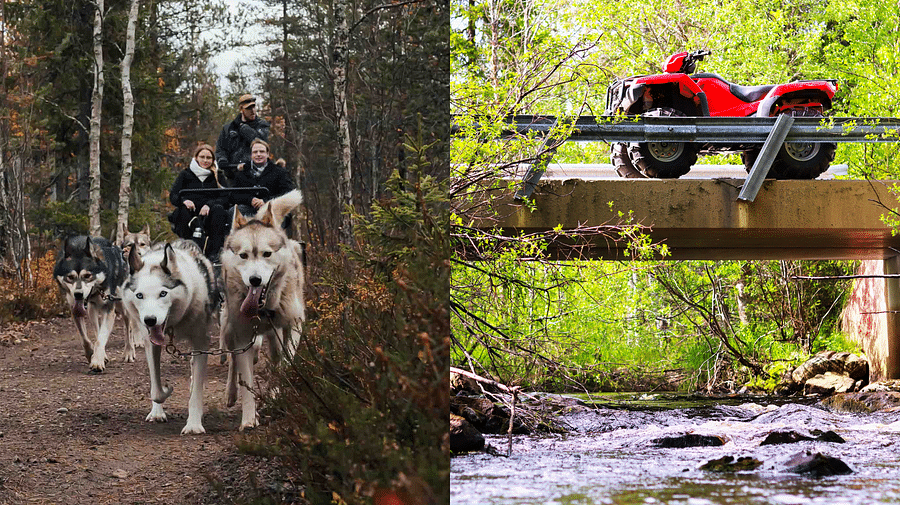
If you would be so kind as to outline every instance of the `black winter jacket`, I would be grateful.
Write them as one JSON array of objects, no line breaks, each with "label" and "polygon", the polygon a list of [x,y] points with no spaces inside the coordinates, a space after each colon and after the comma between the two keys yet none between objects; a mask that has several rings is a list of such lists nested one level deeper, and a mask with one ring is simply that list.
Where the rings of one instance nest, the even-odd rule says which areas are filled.
[{"label": "black winter jacket", "polygon": [[215,157],[218,164],[222,168],[229,180],[234,177],[234,171],[227,166],[250,162],[250,143],[257,137],[267,142],[270,126],[267,121],[258,117],[252,121],[246,123],[242,121],[242,115],[239,114],[234,120],[224,126],[216,143],[216,150]]},{"label": "black winter jacket", "polygon": [[184,169],[178,175],[170,191],[170,201],[176,208],[183,205],[184,200],[192,200],[198,210],[207,204],[211,207],[215,204],[219,204],[226,208],[228,204],[228,200],[227,196],[220,196],[213,198],[207,195],[195,194],[189,194],[186,198],[179,193],[183,189],[217,188],[216,179],[211,175],[206,178],[203,182],[189,169]]},{"label": "black winter jacket", "polygon": [[[245,165],[244,170],[235,172],[233,187],[248,187],[259,186],[266,187],[269,192],[268,196],[263,199],[268,200],[282,195],[296,188],[295,183],[289,171],[285,168],[278,165],[269,159],[265,169],[258,177],[254,177],[249,163]],[[232,198],[232,204],[250,205],[252,200],[252,195],[246,194],[235,193]]]}]

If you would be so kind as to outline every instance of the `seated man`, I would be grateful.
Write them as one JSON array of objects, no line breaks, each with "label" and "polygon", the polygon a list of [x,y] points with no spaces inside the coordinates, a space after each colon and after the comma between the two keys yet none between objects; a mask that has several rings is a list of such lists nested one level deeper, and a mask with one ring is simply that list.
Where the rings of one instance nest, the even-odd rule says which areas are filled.
[{"label": "seated man", "polygon": [[[246,193],[236,193],[232,196],[231,200],[244,215],[251,216],[269,199],[281,196],[297,188],[290,173],[284,166],[283,161],[273,162],[269,157],[269,144],[261,139],[255,139],[251,144],[251,160],[249,164],[238,164],[235,174],[233,187],[249,187],[258,186],[268,189],[268,195],[265,200]],[[284,226],[289,223],[290,215],[288,215]]]}]

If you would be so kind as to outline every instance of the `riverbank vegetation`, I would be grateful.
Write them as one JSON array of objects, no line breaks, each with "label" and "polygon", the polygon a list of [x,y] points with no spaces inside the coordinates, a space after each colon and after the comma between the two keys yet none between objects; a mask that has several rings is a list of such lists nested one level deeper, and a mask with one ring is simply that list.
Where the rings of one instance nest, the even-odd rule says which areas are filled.
[{"label": "riverbank vegetation", "polygon": [[466,369],[484,370],[506,382],[549,391],[624,391],[631,390],[736,391],[749,382],[760,388],[773,388],[780,373],[820,350],[856,350],[840,331],[839,320],[849,283],[797,281],[793,275],[835,275],[852,268],[852,263],[771,261],[609,262],[572,261],[564,263],[528,261],[491,273],[483,263],[453,268],[453,299],[458,317],[454,319],[455,363]]},{"label": "riverbank vegetation", "polygon": [[[453,364],[505,383],[549,390],[611,390],[654,388],[735,392],[743,385],[772,388],[779,373],[821,349],[857,350],[840,330],[840,315],[853,281],[801,280],[798,275],[828,276],[852,274],[859,264],[851,261],[656,261],[667,252],[663,246],[651,244],[624,208],[618,221],[511,238],[474,228],[509,208],[496,202],[518,186],[526,165],[551,157],[557,163],[607,163],[608,144],[562,142],[572,125],[563,119],[546,138],[529,135],[495,140],[505,117],[516,114],[556,115],[563,118],[604,113],[607,84],[626,75],[658,73],[660,64],[669,54],[706,47],[713,51],[697,71],[715,72],[738,84],[759,85],[806,79],[837,79],[838,85],[832,116],[897,117],[900,102],[890,98],[900,91],[900,43],[893,35],[900,27],[900,6],[854,1],[749,2],[741,0],[668,2],[652,0],[637,8],[612,1],[571,3],[552,0],[506,2],[452,2],[451,111],[461,131],[453,140],[450,197],[454,214],[451,223],[454,257],[451,285]],[[896,179],[900,173],[898,144],[840,144],[833,164],[846,164],[848,179]],[[580,248],[596,235],[637,245],[633,252],[645,262],[581,262]],[[548,261],[547,246],[564,236],[569,261]],[[885,221],[890,223],[897,210],[885,208]]]}]

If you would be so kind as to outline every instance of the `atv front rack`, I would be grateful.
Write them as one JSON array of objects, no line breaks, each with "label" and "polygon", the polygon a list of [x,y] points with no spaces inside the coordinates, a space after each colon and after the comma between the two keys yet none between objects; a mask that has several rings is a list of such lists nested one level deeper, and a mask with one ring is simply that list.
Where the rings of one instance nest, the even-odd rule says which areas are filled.
[{"label": "atv front rack", "polygon": [[[572,141],[633,142],[706,142],[747,144],[752,143],[763,144],[762,151],[750,171],[738,199],[753,201],[780,147],[786,142],[825,143],[900,142],[900,118],[834,118],[794,117],[784,114],[777,117],[690,117],[584,116],[573,118],[520,115],[508,117],[505,122],[508,126],[500,133],[500,139],[537,134],[545,138],[537,162],[531,165],[515,198],[521,200],[529,197],[542,176],[555,150],[563,142]],[[468,136],[466,131],[475,131],[457,123],[455,118],[450,131],[453,136]]]}]

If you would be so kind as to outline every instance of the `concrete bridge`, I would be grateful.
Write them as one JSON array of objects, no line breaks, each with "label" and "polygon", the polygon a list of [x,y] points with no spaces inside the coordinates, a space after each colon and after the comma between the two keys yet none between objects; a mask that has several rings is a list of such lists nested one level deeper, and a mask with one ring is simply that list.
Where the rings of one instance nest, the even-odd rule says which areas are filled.
[{"label": "concrete bridge", "polygon": [[[660,180],[613,179],[590,180],[544,178],[532,196],[536,209],[532,211],[513,200],[511,195],[494,200],[494,207],[499,213],[499,225],[505,235],[550,230],[561,224],[564,229],[620,223],[619,212],[632,215],[633,222],[645,226],[654,242],[667,244],[671,255],[667,259],[742,260],[792,259],[797,260],[855,259],[864,261],[860,271],[869,274],[900,274],[900,236],[894,236],[881,219],[887,208],[900,208],[900,200],[888,190],[896,181],[841,180],[765,181],[754,202],[736,200],[744,180],[739,178]],[[853,296],[844,311],[843,327],[862,344],[871,365],[871,380],[900,378],[900,278],[872,279],[855,280]],[[588,258],[626,260],[631,258],[623,244],[598,236],[583,252]],[[550,253],[563,258],[572,251],[564,240],[551,246]]]}]

